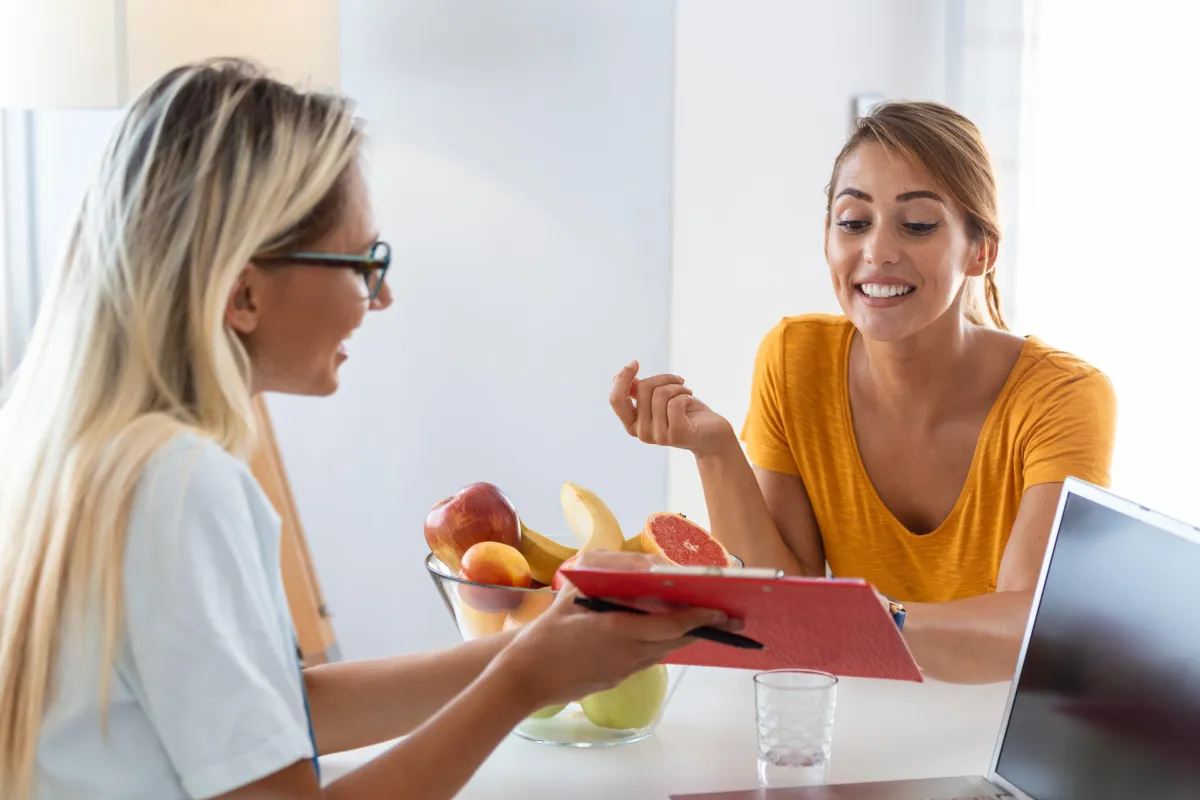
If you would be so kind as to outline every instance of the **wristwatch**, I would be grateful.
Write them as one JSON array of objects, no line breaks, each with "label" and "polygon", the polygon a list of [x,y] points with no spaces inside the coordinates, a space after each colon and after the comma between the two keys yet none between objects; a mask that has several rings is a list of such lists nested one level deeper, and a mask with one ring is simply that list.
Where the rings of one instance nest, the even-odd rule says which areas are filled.
[{"label": "wristwatch", "polygon": [[903,604],[891,598],[884,596],[888,603],[889,610],[899,630],[903,630],[906,614],[906,610]]}]

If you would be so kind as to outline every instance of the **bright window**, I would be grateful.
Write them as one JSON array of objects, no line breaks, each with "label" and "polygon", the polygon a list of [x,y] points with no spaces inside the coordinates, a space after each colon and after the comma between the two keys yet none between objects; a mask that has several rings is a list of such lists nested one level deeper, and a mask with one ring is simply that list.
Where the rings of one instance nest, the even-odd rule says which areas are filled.
[{"label": "bright window", "polygon": [[1196,302],[1200,287],[1200,147],[1196,132],[1195,80],[1200,74],[1200,50],[1194,35],[1200,28],[1200,5],[1172,0],[1147,0],[1134,4],[1036,0],[1031,4],[1029,57],[1026,68],[1019,244],[1016,266],[1015,324],[1018,330],[1083,356],[1110,375],[1120,401],[1113,489],[1194,524],[1200,524],[1200,317]]}]

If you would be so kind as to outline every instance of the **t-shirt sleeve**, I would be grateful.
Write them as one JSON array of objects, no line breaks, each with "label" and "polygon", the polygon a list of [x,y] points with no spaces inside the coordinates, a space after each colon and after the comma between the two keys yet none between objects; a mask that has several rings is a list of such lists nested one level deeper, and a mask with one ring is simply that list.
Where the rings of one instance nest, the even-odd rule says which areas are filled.
[{"label": "t-shirt sleeve", "polygon": [[764,337],[757,351],[753,375],[749,409],[742,429],[741,438],[746,443],[748,457],[752,463],[768,470],[798,476],[799,470],[788,442],[784,420],[784,411],[786,399],[784,336],[786,326],[781,322]]},{"label": "t-shirt sleeve", "polygon": [[248,471],[224,451],[206,443],[172,450],[151,463],[132,507],[125,557],[125,627],[132,686],[185,790],[196,799],[227,793],[313,755],[296,648],[281,624],[281,611],[269,577],[280,574],[264,565],[263,541],[279,540],[273,531],[264,540],[261,515],[256,514]]},{"label": "t-shirt sleeve", "polygon": [[1065,379],[1037,398],[1040,409],[1024,445],[1024,489],[1043,483],[1058,483],[1071,476],[1105,487],[1111,484],[1111,469],[1115,435],[1117,404],[1115,393],[1110,380],[1102,372],[1090,371],[1080,376]]}]

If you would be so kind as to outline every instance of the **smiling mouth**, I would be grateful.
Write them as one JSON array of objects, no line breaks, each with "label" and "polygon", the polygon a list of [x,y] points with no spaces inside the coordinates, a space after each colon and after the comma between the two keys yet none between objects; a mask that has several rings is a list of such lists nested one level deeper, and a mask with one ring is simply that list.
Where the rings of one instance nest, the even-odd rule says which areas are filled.
[{"label": "smiling mouth", "polygon": [[916,287],[907,285],[893,284],[863,283],[856,286],[857,291],[868,297],[878,299],[885,299],[907,295],[916,291]]}]

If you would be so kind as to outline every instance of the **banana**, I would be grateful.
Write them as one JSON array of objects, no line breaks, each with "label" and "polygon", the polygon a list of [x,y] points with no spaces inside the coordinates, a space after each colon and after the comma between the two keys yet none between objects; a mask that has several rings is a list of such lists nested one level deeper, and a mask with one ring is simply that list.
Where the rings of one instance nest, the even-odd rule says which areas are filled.
[{"label": "banana", "polygon": [[626,552],[643,553],[644,549],[641,533],[639,533],[625,540],[621,550]]},{"label": "banana", "polygon": [[577,553],[576,549],[552,540],[540,533],[529,528],[522,520],[521,524],[522,534],[520,538],[519,549],[528,562],[533,579],[545,585],[550,585],[556,572],[564,561]]},{"label": "banana", "polygon": [[560,500],[564,515],[580,542],[580,552],[596,550],[622,551],[625,541],[620,526],[614,514],[596,494],[585,488],[569,482],[565,482],[560,493]]}]

